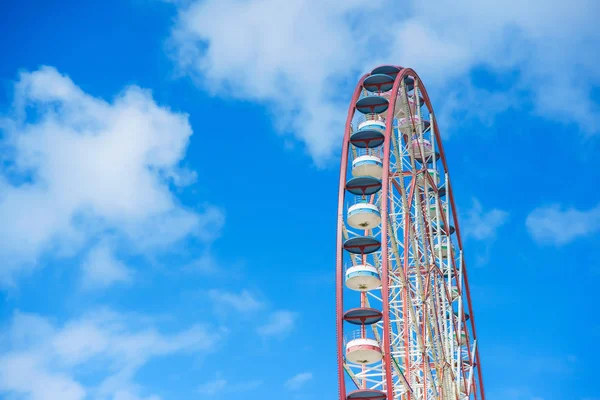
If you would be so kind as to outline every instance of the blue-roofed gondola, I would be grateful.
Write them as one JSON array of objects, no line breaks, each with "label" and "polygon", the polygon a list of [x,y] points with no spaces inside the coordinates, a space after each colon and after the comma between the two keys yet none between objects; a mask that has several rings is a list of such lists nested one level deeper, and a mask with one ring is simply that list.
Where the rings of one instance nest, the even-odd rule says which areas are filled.
[{"label": "blue-roofed gondola", "polygon": [[357,325],[371,325],[381,321],[383,317],[382,312],[373,308],[365,308],[358,308],[352,309],[346,312],[343,317],[346,322]]},{"label": "blue-roofed gondola", "polygon": [[367,90],[371,92],[385,92],[391,90],[393,86],[394,82],[394,78],[388,75],[384,74],[373,74],[366,78],[363,83],[363,87]]},{"label": "blue-roofed gondola", "polygon": [[344,242],[343,246],[345,250],[351,253],[356,254],[360,254],[364,255],[373,253],[377,251],[381,248],[381,242],[377,238],[370,236],[359,236],[348,239]]},{"label": "blue-roofed gondola", "polygon": [[384,392],[372,389],[362,389],[351,392],[347,395],[346,399],[349,400],[386,400],[386,395]]},{"label": "blue-roofed gondola", "polygon": [[374,148],[380,146],[384,143],[386,125],[383,121],[377,120],[367,120],[358,125],[358,130],[352,133],[350,140],[351,144],[359,148]]},{"label": "blue-roofed gondola", "polygon": [[375,95],[363,97],[357,101],[356,106],[356,110],[364,114],[379,114],[384,112],[388,109],[389,101],[385,97]]},{"label": "blue-roofed gondola", "polygon": [[362,196],[371,195],[376,193],[381,190],[382,184],[381,180],[368,176],[358,177],[350,179],[346,184],[346,190],[351,193],[355,195]]}]

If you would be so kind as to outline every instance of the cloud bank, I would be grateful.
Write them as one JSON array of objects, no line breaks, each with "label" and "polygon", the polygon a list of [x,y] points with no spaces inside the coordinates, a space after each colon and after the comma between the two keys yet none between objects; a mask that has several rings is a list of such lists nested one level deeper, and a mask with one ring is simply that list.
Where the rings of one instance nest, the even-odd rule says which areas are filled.
[{"label": "cloud bank", "polygon": [[[222,333],[217,331],[210,332],[199,325],[171,334],[164,334],[158,331],[144,318],[118,313],[108,310],[98,310],[58,325],[40,315],[15,312],[2,338],[2,350],[0,354],[0,392],[33,400],[57,399],[68,400],[80,400],[90,398],[101,400],[161,400],[158,395],[145,396],[145,389],[135,382],[135,373],[152,359],[163,356],[211,350],[216,344]],[[94,371],[95,381],[90,383],[88,375]]]},{"label": "cloud bank", "polygon": [[[561,123],[572,124],[586,134],[598,133],[600,110],[592,98],[592,90],[600,84],[600,71],[596,67],[599,56],[588,50],[600,42],[600,32],[595,25],[600,6],[594,0],[575,0],[569,3],[537,0],[529,1],[509,0],[501,3],[487,0],[439,0],[426,2],[411,0],[400,4],[391,0],[378,0],[370,2],[326,0],[322,1],[292,0],[282,3],[276,0],[195,0],[177,3],[178,14],[169,43],[172,55],[181,72],[193,77],[202,88],[220,96],[257,101],[267,105],[274,115],[277,128],[284,133],[290,133],[305,144],[308,151],[318,163],[328,159],[340,140],[350,93],[359,75],[379,63],[393,63],[415,68],[433,91],[436,107],[441,107],[442,124],[454,131],[459,122],[472,117],[489,123],[493,116],[512,107],[520,112],[527,111]],[[475,85],[472,74],[481,70],[491,74],[486,88]]]},{"label": "cloud bank", "polygon": [[181,167],[192,131],[187,116],[157,105],[150,92],[135,86],[128,87],[109,102],[86,93],[54,68],[44,67],[36,71],[22,73],[15,85],[13,108],[0,122],[4,158],[0,171],[0,255],[3,260],[0,278],[7,283],[20,269],[34,267],[45,254],[69,256],[88,246],[99,246],[89,254],[85,273],[88,284],[104,285],[130,279],[124,266],[115,261],[114,251],[125,248],[130,252],[158,251],[189,237],[211,241],[218,233],[224,221],[223,211],[211,206],[199,211],[180,205],[170,188],[192,182],[194,175]]}]

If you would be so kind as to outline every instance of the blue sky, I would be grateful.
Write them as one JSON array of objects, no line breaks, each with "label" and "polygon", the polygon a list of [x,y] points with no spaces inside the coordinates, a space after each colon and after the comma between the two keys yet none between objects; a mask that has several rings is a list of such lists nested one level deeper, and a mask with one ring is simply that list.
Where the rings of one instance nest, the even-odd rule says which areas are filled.
[{"label": "blue sky", "polygon": [[382,61],[414,67],[425,80],[441,126],[463,231],[487,394],[489,400],[600,400],[595,373],[599,338],[597,283],[599,278],[600,170],[597,165],[600,108],[597,5],[594,1],[515,1],[408,2],[401,9],[390,0],[371,1],[367,13],[363,1],[204,0],[200,1],[118,0],[95,2],[22,0],[0,4],[0,129],[2,136],[2,164],[0,184],[1,330],[0,341],[0,397],[8,399],[112,399],[116,400],[334,398],[337,394],[334,316],[334,266],[339,147],[347,105],[358,76]]}]

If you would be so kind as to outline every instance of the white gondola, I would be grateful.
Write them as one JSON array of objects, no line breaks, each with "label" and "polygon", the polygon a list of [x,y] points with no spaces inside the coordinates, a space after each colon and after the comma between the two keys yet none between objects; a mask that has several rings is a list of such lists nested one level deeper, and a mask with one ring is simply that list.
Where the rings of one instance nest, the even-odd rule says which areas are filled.
[{"label": "white gondola", "polygon": [[368,154],[362,155],[354,159],[352,163],[352,175],[356,177],[369,176],[378,179],[382,179],[383,164],[381,158],[375,155]]},{"label": "white gondola", "polygon": [[427,127],[429,122],[422,119],[419,115],[416,114],[409,117],[404,116],[404,117],[398,119],[398,128],[402,131],[408,131],[412,130],[413,126],[418,129],[419,124],[421,124],[421,131],[424,131]]},{"label": "white gondola", "polygon": [[[430,204],[429,209],[429,215],[431,220],[435,220],[437,218],[438,212],[438,207],[439,209],[439,218],[447,218],[448,216],[447,209],[447,205],[445,204],[441,207],[436,203],[432,204]],[[443,212],[443,217],[442,214],[442,210]]]},{"label": "white gondola", "polygon": [[[399,93],[397,98],[394,112],[394,116],[399,119],[406,116],[407,104],[410,110],[413,115],[417,114],[417,105],[415,99],[413,95],[408,95],[408,100],[407,102],[406,97],[403,93]],[[391,97],[391,92],[386,92],[381,95],[389,100]],[[421,106],[425,103],[421,102]]]},{"label": "white gondola", "polygon": [[358,126],[358,131],[363,130],[375,130],[380,132],[384,135],[386,129],[385,122],[378,118],[372,119],[367,118],[365,121],[361,122]]},{"label": "white gondola", "polygon": [[373,266],[365,264],[357,265],[350,268],[346,271],[346,286],[352,290],[365,292],[377,289],[381,286],[381,280],[377,269]]},{"label": "white gondola", "polygon": [[466,333],[463,329],[460,334],[459,344],[462,345],[466,345],[467,343],[467,338]]},{"label": "white gondola", "polygon": [[423,159],[423,158],[427,159],[431,157],[434,153],[432,144],[429,140],[425,139],[418,139],[414,138],[416,139],[412,139],[410,148],[413,156],[419,159]]},{"label": "white gondola", "polygon": [[435,256],[437,257],[440,253],[441,251],[441,257],[444,258],[448,258],[450,255],[450,247],[451,245],[450,241],[447,236],[442,235],[440,240],[438,241],[436,237],[436,241],[434,245]]},{"label": "white gondola", "polygon": [[451,294],[452,300],[453,302],[459,299],[460,295],[457,287],[456,286],[452,286],[451,290]]},{"label": "white gondola", "polygon": [[379,225],[381,221],[381,217],[379,209],[373,204],[364,202],[360,202],[348,208],[347,221],[350,226],[356,229],[371,229]]},{"label": "white gondola", "polygon": [[348,342],[346,346],[346,359],[351,362],[359,364],[372,364],[379,361],[383,358],[381,348],[376,340],[367,338],[358,338]]},{"label": "white gondola", "polygon": [[[417,176],[417,180],[418,184],[420,187],[424,187],[426,183],[430,186],[429,187],[433,189],[433,186],[432,186],[430,181],[426,176],[424,172],[420,172]],[[439,180],[439,175],[437,171],[433,169],[427,169],[427,174],[431,177],[433,181],[436,186],[439,185],[440,179]]]}]

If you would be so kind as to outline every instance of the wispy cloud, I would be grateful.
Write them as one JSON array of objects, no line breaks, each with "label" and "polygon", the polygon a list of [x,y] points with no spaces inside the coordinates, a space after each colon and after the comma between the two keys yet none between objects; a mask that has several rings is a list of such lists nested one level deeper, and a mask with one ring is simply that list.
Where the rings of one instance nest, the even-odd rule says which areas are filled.
[{"label": "wispy cloud", "polygon": [[259,300],[247,290],[243,290],[237,293],[214,289],[207,292],[210,298],[217,306],[234,309],[235,311],[242,312],[253,312],[261,309],[264,307],[264,303]]},{"label": "wispy cloud", "polygon": [[[143,388],[133,381],[135,373],[153,358],[185,352],[210,351],[215,347],[222,333],[210,331],[201,326],[193,326],[186,330],[171,334],[160,333],[153,325],[148,326],[148,318],[142,319],[106,310],[100,310],[69,321],[61,325],[55,325],[45,318],[34,314],[15,313],[6,331],[4,350],[0,355],[0,392],[12,396],[24,396],[35,399],[55,399],[78,400],[86,398],[144,399],[150,400],[158,397],[143,395]],[[79,382],[77,378],[85,370],[94,370],[97,381]]]},{"label": "wispy cloud", "polygon": [[237,381],[231,382],[225,379],[214,379],[216,380],[205,382],[198,387],[198,392],[206,396],[214,396],[225,393],[241,393],[250,391],[256,389],[262,385],[263,381],[259,380],[245,381]]},{"label": "wispy cloud", "polygon": [[476,255],[475,260],[476,265],[484,265],[488,263],[496,234],[500,227],[504,225],[507,221],[509,216],[509,212],[495,208],[486,211],[478,200],[475,197],[472,202],[472,206],[464,214],[459,215],[461,223],[463,238],[468,239],[473,239],[482,242],[479,251]]},{"label": "wispy cloud", "polygon": [[473,203],[471,209],[467,210],[464,216],[461,216],[464,223],[464,229],[465,237],[470,237],[477,240],[486,240],[495,238],[496,232],[501,226],[505,224],[509,216],[508,212],[495,208],[485,212],[479,200],[473,198]]},{"label": "wispy cloud", "polygon": [[271,336],[280,337],[284,336],[292,331],[298,318],[297,313],[285,310],[279,310],[271,313],[266,323],[258,328],[257,331],[261,336]]},{"label": "wispy cloud", "polygon": [[198,257],[194,259],[182,268],[184,271],[191,272],[197,272],[205,274],[215,274],[220,272],[219,266],[219,262],[215,256],[210,248],[207,248],[205,252]]},{"label": "wispy cloud", "polygon": [[122,262],[116,259],[111,248],[106,242],[90,250],[82,266],[82,284],[85,289],[103,289],[114,284],[131,282],[133,274],[131,270]]},{"label": "wispy cloud", "polygon": [[313,379],[313,374],[309,372],[303,372],[305,373],[300,373],[291,378],[285,382],[284,386],[288,389],[293,391],[301,389],[305,385],[311,380]]},{"label": "wispy cloud", "polygon": [[224,379],[218,379],[206,382],[200,385],[199,385],[198,389],[199,393],[208,396],[213,396],[220,392],[221,392],[225,389],[227,385],[227,381]]},{"label": "wispy cloud", "polygon": [[534,240],[542,244],[550,244],[558,246],[567,244],[575,240],[592,234],[600,230],[600,205],[588,210],[579,210],[572,207],[568,208],[564,208],[559,205],[551,205],[538,208],[532,211],[528,216],[526,220],[527,229]]}]

